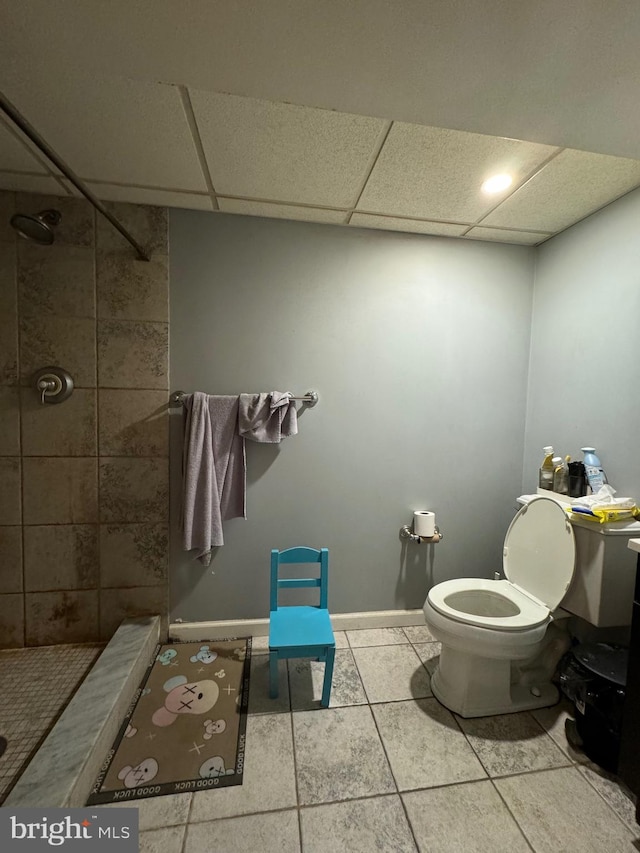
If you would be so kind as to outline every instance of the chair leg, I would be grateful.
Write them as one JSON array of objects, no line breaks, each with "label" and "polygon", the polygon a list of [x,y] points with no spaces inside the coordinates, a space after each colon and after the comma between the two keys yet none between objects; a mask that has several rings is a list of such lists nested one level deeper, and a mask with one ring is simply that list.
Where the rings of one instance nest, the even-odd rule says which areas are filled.
[{"label": "chair leg", "polygon": [[335,647],[332,646],[327,649],[325,664],[325,670],[321,703],[321,707],[328,707],[329,705],[332,682],[333,671],[335,651]]},{"label": "chair leg", "polygon": [[270,687],[269,694],[270,698],[274,699],[278,697],[278,653],[275,651],[270,651],[269,656]]}]

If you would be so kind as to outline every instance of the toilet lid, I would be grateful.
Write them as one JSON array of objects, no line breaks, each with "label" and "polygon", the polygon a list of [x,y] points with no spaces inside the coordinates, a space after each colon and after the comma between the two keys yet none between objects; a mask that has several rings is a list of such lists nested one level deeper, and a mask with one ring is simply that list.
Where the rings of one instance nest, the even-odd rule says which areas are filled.
[{"label": "toilet lid", "polygon": [[503,553],[503,567],[505,575],[512,584],[553,610],[560,604],[573,578],[575,562],[575,542],[573,530],[565,512],[557,502],[544,496],[534,499],[519,510],[513,519],[505,537]]}]

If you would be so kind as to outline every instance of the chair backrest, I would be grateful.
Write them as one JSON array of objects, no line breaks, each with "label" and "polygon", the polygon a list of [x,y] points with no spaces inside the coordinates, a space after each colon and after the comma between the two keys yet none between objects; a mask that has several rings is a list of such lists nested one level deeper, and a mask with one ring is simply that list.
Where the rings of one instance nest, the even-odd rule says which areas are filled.
[{"label": "chair backrest", "polygon": [[[319,550],[303,546],[299,546],[280,551],[273,549],[271,553],[270,611],[278,610],[278,593],[280,589],[318,587],[320,591],[320,599],[318,607],[322,609],[327,609],[328,593],[328,566],[329,552],[326,547]],[[278,574],[280,565],[289,564],[316,564],[320,563],[320,576],[313,578],[297,578],[279,579]]]}]

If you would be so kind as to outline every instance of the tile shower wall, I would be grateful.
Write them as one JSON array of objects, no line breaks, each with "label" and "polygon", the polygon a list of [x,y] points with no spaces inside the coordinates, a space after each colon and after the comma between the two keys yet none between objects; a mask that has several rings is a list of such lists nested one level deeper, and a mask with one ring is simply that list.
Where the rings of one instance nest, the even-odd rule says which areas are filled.
[{"label": "tile shower wall", "polygon": [[[111,208],[153,256],[150,263],[138,261],[122,236],[84,200],[2,192],[0,196],[0,648],[108,639],[124,616],[167,612],[168,494],[168,256],[166,209],[119,204]],[[18,238],[8,224],[14,210],[30,213],[54,206],[63,213],[53,246],[43,247]],[[33,372],[50,364],[66,368],[75,380],[74,394],[61,405],[41,405],[32,383]]]}]

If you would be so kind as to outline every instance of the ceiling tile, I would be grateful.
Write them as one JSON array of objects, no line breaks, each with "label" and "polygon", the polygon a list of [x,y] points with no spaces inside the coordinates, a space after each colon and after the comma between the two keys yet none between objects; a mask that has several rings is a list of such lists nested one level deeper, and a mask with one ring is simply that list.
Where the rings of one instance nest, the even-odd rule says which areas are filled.
[{"label": "ceiling tile", "polygon": [[62,174],[58,168],[22,130],[9,119],[0,115],[0,121],[8,129],[10,134],[14,137],[31,156],[30,161],[32,165],[23,171],[33,172],[52,173],[58,175]]},{"label": "ceiling tile", "polygon": [[66,195],[65,190],[58,181],[51,177],[36,175],[29,175],[6,172],[0,172],[0,189],[61,196]]},{"label": "ceiling tile", "polygon": [[0,120],[0,170],[29,172],[47,174],[47,172],[36,158],[32,156],[22,143],[14,136],[4,124]]},{"label": "ceiling tile", "polygon": [[552,160],[535,176],[483,220],[482,224],[536,229],[555,232],[565,228],[640,184],[640,161],[573,150],[565,150]]},{"label": "ceiling tile", "polygon": [[216,194],[336,207],[348,207],[354,205],[388,122],[373,118],[280,103],[201,91],[190,91],[191,99]]},{"label": "ceiling tile", "polygon": [[270,204],[272,203],[218,197],[219,210],[226,212],[265,217],[315,222],[340,224],[345,222],[347,215],[346,211],[339,211],[306,207],[292,205]]},{"label": "ceiling tile", "polygon": [[115,77],[101,79],[91,75],[65,74],[61,68],[49,69],[37,79],[13,80],[11,90],[6,93],[18,108],[69,166],[83,178],[117,183],[169,187],[179,190],[207,190],[178,89],[174,86]]},{"label": "ceiling tile", "polygon": [[182,81],[201,90],[217,90],[377,116],[395,116],[403,121],[463,129],[633,157],[640,155],[640,111],[637,107],[640,18],[637,0],[508,2],[501,0],[432,0],[315,0],[267,0],[195,0],[179,3],[175,0],[101,1],[5,0],[2,6],[2,48],[0,52],[0,78],[4,83],[11,72],[29,77],[41,65],[49,74],[62,64],[88,75],[117,73],[137,79]]},{"label": "ceiling tile", "polygon": [[449,236],[461,236],[468,226],[444,223],[371,215],[354,212],[349,223],[351,226],[414,233]]},{"label": "ceiling tile", "polygon": [[479,187],[492,174],[510,173],[516,185],[558,149],[549,146],[463,132],[394,122],[357,206],[358,210],[419,218],[473,223],[493,207],[501,195],[484,195]]},{"label": "ceiling tile", "polygon": [[464,236],[471,239],[511,243],[526,245],[535,245],[549,238],[551,234],[544,232],[528,232],[513,230],[507,230],[494,228],[474,227]]},{"label": "ceiling tile", "polygon": [[197,194],[173,192],[173,191],[105,184],[89,183],[89,187],[100,200],[119,201],[139,204],[213,211],[214,207],[210,196]]}]

